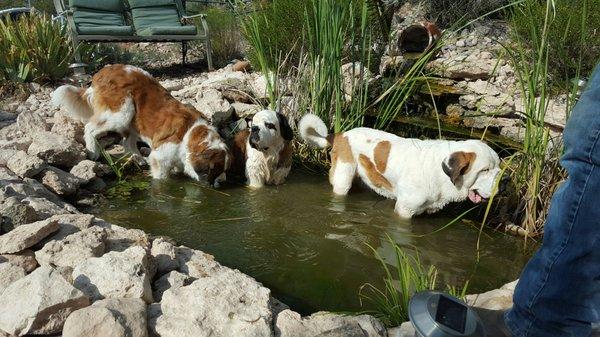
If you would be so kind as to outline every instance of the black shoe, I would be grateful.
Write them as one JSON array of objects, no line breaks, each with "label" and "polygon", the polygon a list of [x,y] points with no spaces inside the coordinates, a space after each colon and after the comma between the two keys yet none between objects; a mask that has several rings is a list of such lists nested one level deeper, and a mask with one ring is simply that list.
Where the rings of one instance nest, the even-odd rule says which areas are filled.
[{"label": "black shoe", "polygon": [[482,322],[482,324],[486,333],[486,337],[512,337],[512,335],[506,324],[504,319],[504,315],[506,311],[500,310],[491,310],[480,308],[475,307],[471,307],[477,314]]}]

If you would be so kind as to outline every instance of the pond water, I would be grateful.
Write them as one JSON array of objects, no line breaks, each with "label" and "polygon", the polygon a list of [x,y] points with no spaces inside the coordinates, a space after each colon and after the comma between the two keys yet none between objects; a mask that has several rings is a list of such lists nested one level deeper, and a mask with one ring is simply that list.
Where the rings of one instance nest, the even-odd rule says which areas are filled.
[{"label": "pond water", "polygon": [[[529,255],[522,248],[522,240],[489,230],[484,231],[481,237],[480,262],[475,262],[479,228],[460,221],[445,229],[434,232],[460,213],[454,205],[444,212],[407,221],[399,218],[393,212],[394,201],[385,199],[365,189],[355,189],[346,197],[338,197],[332,194],[327,177],[295,170],[284,185],[256,190],[252,190],[241,185],[230,185],[218,190],[212,190],[188,179],[177,178],[162,182],[152,181],[149,189],[126,198],[112,198],[94,211],[97,215],[112,223],[131,228],[139,228],[155,235],[166,235],[184,245],[210,253],[221,263],[249,274],[274,291],[274,296],[303,314],[319,310],[342,311],[365,310],[359,304],[358,289],[364,283],[382,284],[383,268],[368,245],[374,248],[393,268],[394,252],[388,236],[413,256],[417,249],[424,263],[438,266],[440,282],[460,285],[470,278],[470,293],[489,290],[517,278]],[[147,177],[137,177],[149,181]]]}]

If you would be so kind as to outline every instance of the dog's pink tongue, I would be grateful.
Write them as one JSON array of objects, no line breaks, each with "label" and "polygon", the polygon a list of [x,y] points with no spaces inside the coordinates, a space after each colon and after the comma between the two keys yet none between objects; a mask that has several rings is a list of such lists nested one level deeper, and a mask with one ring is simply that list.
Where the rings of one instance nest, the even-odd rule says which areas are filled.
[{"label": "dog's pink tongue", "polygon": [[474,203],[480,203],[482,201],[482,197],[474,191],[470,190],[468,196],[470,200]]}]

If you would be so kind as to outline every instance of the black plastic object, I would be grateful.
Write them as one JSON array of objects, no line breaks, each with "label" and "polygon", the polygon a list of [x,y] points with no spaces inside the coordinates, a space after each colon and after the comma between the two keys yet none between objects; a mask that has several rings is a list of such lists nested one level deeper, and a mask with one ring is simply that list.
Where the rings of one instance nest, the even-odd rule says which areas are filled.
[{"label": "black plastic object", "polygon": [[415,337],[486,337],[482,324],[476,313],[463,302],[456,298],[444,293],[432,291],[425,291],[414,295],[409,304],[409,317],[416,331]]}]

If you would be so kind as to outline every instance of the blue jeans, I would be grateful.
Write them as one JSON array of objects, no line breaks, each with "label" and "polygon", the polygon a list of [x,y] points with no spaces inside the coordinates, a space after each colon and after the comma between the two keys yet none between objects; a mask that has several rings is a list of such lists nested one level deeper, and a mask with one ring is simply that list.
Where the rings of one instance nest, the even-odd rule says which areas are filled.
[{"label": "blue jeans", "polygon": [[505,316],[507,324],[515,337],[588,337],[591,332],[591,323],[600,321],[600,142],[600,66],[597,66],[582,97],[573,110],[564,132],[565,153],[561,159],[561,164],[568,173],[568,178],[554,194],[546,222],[543,243],[541,247],[527,265],[522,273],[513,298],[514,306]]}]

